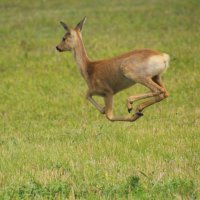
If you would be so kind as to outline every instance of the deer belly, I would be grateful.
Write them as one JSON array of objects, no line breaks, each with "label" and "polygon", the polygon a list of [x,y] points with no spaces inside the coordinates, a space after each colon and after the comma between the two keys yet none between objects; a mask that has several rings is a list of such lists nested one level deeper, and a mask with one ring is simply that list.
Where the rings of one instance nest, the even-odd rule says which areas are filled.
[{"label": "deer belly", "polygon": [[112,87],[113,93],[116,93],[131,86],[135,84],[135,83],[134,81],[129,79],[125,77],[121,77],[120,79],[116,77],[116,79],[114,79],[111,81],[109,81],[109,85],[111,89]]}]

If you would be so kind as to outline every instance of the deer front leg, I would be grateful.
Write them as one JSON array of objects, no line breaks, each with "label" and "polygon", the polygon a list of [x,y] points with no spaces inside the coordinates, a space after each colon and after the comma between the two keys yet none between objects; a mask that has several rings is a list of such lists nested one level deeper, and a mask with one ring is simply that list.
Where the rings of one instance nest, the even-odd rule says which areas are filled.
[{"label": "deer front leg", "polygon": [[143,115],[141,113],[137,113],[132,116],[114,116],[113,113],[113,95],[108,95],[104,98],[105,102],[105,113],[108,120],[113,121],[128,121],[132,122],[135,121]]},{"label": "deer front leg", "polygon": [[92,93],[88,91],[86,97],[97,109],[101,114],[105,114],[105,107],[101,107],[92,97]]}]

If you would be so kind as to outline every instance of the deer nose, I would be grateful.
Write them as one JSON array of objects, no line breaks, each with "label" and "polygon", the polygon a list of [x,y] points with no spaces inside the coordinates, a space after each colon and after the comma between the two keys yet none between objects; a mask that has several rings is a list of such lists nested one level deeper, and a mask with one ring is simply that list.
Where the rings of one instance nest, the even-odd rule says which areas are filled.
[{"label": "deer nose", "polygon": [[56,49],[60,52],[63,51],[57,46],[56,45]]}]

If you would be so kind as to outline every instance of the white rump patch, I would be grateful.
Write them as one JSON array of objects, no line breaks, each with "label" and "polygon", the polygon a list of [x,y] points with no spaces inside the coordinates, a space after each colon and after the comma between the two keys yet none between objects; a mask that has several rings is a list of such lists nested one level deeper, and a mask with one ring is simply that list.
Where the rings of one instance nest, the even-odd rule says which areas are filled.
[{"label": "white rump patch", "polygon": [[147,63],[148,68],[146,69],[147,74],[153,77],[154,76],[161,74],[166,71],[169,66],[169,62],[170,58],[169,55],[164,53],[165,54],[159,55],[151,56],[148,61],[148,65]]}]

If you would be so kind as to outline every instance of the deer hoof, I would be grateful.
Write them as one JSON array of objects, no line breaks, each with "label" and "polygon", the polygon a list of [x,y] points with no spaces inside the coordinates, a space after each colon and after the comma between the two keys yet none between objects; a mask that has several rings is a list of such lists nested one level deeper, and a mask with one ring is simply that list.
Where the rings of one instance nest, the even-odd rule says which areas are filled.
[{"label": "deer hoof", "polygon": [[128,108],[128,109],[129,114],[132,110],[132,108]]},{"label": "deer hoof", "polygon": [[105,112],[106,110],[104,106],[100,111],[101,114],[105,114]]},{"label": "deer hoof", "polygon": [[143,116],[143,113],[139,112],[136,112],[136,115],[141,116],[139,117]]}]

